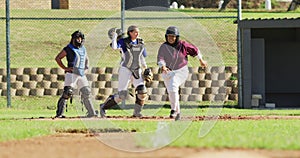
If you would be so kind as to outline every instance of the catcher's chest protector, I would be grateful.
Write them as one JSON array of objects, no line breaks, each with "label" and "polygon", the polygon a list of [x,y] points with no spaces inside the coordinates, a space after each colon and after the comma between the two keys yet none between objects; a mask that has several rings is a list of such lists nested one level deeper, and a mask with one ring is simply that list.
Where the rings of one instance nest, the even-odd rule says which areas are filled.
[{"label": "catcher's chest protector", "polygon": [[125,40],[127,48],[127,51],[125,53],[125,59],[122,66],[124,66],[131,70],[131,71],[136,70],[140,68],[140,57],[142,54],[144,50],[144,46],[142,42],[139,41],[141,39],[137,39],[138,41],[138,44],[133,44],[129,43],[129,41]]},{"label": "catcher's chest protector", "polygon": [[70,64],[74,68],[73,73],[83,76],[84,76],[85,63],[86,55],[86,50],[84,46],[80,47],[81,48],[76,48],[73,46],[69,44],[69,47],[72,49],[67,49],[67,58],[69,59],[68,62],[68,67]]}]

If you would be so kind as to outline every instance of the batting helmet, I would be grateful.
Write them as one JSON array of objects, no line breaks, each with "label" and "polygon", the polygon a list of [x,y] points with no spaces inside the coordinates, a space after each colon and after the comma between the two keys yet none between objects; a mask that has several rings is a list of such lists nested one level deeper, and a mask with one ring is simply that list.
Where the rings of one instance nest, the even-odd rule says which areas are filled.
[{"label": "batting helmet", "polygon": [[179,32],[178,28],[174,26],[171,26],[167,28],[165,36],[166,35],[171,34],[171,35],[175,35],[175,36],[179,37]]},{"label": "batting helmet", "polygon": [[169,26],[166,31],[165,38],[166,42],[168,42],[167,37],[167,35],[175,35],[176,37],[176,41],[172,44],[170,45],[172,46],[176,46],[179,40],[179,35],[180,37],[179,33],[179,29],[177,27],[173,26]]}]

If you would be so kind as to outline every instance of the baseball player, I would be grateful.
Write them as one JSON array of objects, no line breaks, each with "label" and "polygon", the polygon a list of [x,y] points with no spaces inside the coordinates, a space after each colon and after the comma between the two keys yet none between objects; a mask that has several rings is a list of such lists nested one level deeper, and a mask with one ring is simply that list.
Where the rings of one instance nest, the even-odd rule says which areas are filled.
[{"label": "baseball player", "polygon": [[179,36],[180,37],[178,28],[174,26],[171,26],[167,28],[165,35],[166,42],[165,42],[160,46],[157,57],[157,63],[161,70],[163,79],[164,79],[164,83],[167,89],[168,94],[171,106],[170,118],[175,118],[175,120],[179,120],[180,118],[179,90],[179,86],[185,82],[187,78],[189,73],[187,63],[188,65],[188,55],[198,58],[202,67],[208,66],[206,61],[202,59],[202,55],[197,47],[185,41],[179,40]]},{"label": "baseball player", "polygon": [[112,32],[112,41],[111,45],[112,49],[117,50],[121,52],[122,59],[120,65],[118,77],[118,94],[110,95],[103,104],[100,104],[100,113],[101,117],[106,117],[106,112],[105,110],[109,109],[114,106],[121,102],[124,102],[127,96],[128,92],[128,86],[131,81],[135,89],[135,95],[136,99],[133,113],[133,117],[142,117],[141,111],[144,105],[144,103],[147,97],[147,91],[142,74],[143,69],[149,70],[146,63],[145,58],[147,54],[144,44],[143,40],[139,36],[139,29],[136,25],[132,25],[128,27],[127,32],[128,37],[124,38],[118,38],[118,34],[116,32]]},{"label": "baseball player", "polygon": [[[72,98],[73,93],[73,89],[77,86],[81,93],[81,98],[84,105],[87,110],[87,117],[93,117],[97,116],[90,98],[91,91],[89,85],[88,81],[85,74],[88,68],[88,58],[87,54],[86,49],[83,44],[84,44],[84,34],[78,30],[74,32],[71,36],[71,40],[69,44],[63,48],[63,50],[57,55],[55,59],[57,63],[61,68],[65,70],[64,90],[62,95],[58,101],[57,106],[56,114],[55,118],[64,118],[65,116],[63,115],[69,98],[73,99]],[[66,57],[67,61],[67,65],[66,67],[62,61],[62,59]]]}]

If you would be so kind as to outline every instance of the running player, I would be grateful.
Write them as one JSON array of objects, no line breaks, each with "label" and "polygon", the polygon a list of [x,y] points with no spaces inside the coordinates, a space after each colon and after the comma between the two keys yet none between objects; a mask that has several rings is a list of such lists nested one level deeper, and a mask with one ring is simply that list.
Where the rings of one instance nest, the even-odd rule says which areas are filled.
[{"label": "running player", "polygon": [[167,89],[168,94],[171,106],[170,118],[175,118],[175,120],[179,120],[180,118],[179,90],[179,86],[185,82],[187,78],[189,73],[187,63],[188,65],[188,55],[193,57],[197,56],[202,67],[207,67],[207,62],[202,59],[202,55],[197,47],[185,41],[179,40],[179,32],[178,28],[174,26],[171,26],[167,28],[165,35],[166,42],[165,42],[160,46],[157,57],[157,63],[161,70],[163,79],[164,79],[164,83]]}]

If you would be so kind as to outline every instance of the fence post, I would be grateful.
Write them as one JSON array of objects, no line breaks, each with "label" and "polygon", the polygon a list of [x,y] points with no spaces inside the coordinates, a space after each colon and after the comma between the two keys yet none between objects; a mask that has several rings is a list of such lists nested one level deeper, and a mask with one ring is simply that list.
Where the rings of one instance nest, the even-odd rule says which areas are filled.
[{"label": "fence post", "polygon": [[125,31],[125,27],[124,29],[125,23],[125,0],[121,0],[121,29],[124,34]]},{"label": "fence post", "polygon": [[7,70],[6,68],[7,72],[7,107],[10,108],[11,106],[11,91],[10,86],[11,88],[10,76],[11,72],[10,74],[10,15],[9,2],[10,4],[9,0],[6,0],[6,60]]}]

